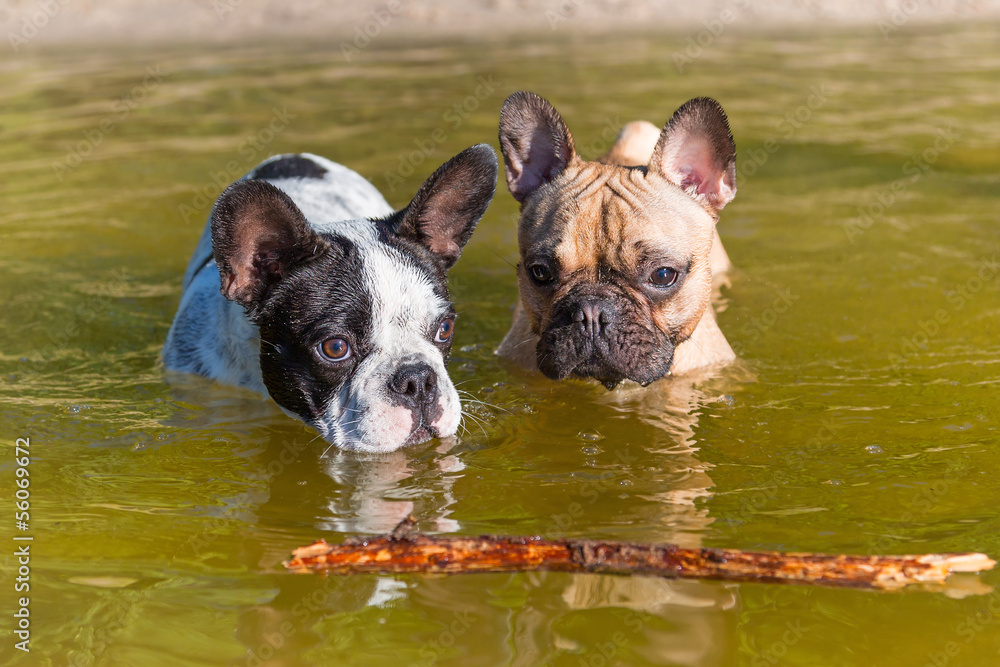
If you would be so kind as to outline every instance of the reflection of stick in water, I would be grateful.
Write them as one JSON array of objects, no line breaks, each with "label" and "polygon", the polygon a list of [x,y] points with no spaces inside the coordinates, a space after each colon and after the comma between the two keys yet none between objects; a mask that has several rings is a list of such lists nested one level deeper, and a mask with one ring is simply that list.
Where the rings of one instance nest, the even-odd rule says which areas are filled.
[{"label": "reflection of stick in water", "polygon": [[323,572],[338,574],[375,573],[457,573],[544,570],[583,573],[655,575],[670,578],[703,578],[753,582],[801,583],[862,588],[892,589],[911,584],[943,583],[951,572],[976,572],[993,568],[996,562],[980,553],[891,556],[829,555],[802,553],[756,552],[725,549],[684,549],[670,545],[651,545],[585,540],[545,540],[536,537],[456,536],[435,537],[411,533],[416,523],[412,516],[401,522],[390,534],[367,538],[352,538],[337,546],[322,541],[294,550],[292,560],[283,563],[289,570]]}]

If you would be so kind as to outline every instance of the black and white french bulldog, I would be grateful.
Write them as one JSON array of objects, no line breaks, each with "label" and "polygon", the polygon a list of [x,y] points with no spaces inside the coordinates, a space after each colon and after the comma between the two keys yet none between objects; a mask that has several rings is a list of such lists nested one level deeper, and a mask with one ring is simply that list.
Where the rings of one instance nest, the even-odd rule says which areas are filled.
[{"label": "black and white french bulldog", "polygon": [[367,179],[341,165],[311,154],[274,156],[226,189],[217,201],[184,277],[182,299],[162,352],[166,367],[258,391],[318,430],[327,441],[341,448],[373,452],[386,451],[456,433],[461,417],[460,399],[446,371],[456,319],[445,280],[494,195],[498,168],[494,149],[484,144],[468,148],[438,169],[422,186],[408,206],[396,213]]}]

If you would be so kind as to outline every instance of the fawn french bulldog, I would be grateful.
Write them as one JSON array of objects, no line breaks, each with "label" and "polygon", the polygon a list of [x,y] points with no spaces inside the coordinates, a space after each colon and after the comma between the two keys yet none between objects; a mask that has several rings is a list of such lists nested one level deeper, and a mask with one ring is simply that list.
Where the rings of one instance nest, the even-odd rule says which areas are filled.
[{"label": "fawn french bulldog", "polygon": [[715,232],[719,211],[734,198],[736,189],[735,146],[724,111],[716,101],[702,97],[683,104],[659,133],[649,123],[628,124],[611,150],[599,161],[585,161],[576,154],[572,135],[557,111],[545,100],[530,92],[518,92],[508,97],[501,111],[499,136],[509,191],[521,205],[518,235],[520,262],[517,270],[520,296],[512,327],[497,350],[500,355],[557,380],[573,375],[597,379],[610,389],[625,379],[646,385],[668,374],[678,375],[736,358],[715,320],[711,302],[713,271],[725,271],[729,262]]}]

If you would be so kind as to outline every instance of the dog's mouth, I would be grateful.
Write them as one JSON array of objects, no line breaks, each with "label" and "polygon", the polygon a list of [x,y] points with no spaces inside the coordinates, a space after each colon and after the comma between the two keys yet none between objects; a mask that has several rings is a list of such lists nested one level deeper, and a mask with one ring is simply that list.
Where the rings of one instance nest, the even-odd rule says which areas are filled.
[{"label": "dog's mouth", "polygon": [[540,371],[547,377],[554,380],[562,380],[572,375],[597,380],[610,391],[626,380],[645,386],[665,376],[671,368],[673,357],[673,346],[660,341],[654,341],[647,345],[635,340],[624,346],[601,338],[595,339],[576,335],[573,331],[563,327],[548,332],[540,338],[537,350],[537,364]]},{"label": "dog's mouth", "polygon": [[605,364],[599,361],[588,360],[572,369],[572,374],[581,377],[595,379],[603,385],[609,390],[615,389],[620,383],[629,378],[625,374],[610,368]]},{"label": "dog's mouth", "polygon": [[419,444],[427,441],[431,439],[439,437],[439,432],[437,428],[431,425],[427,425],[421,422],[411,433],[402,446],[407,446]]}]

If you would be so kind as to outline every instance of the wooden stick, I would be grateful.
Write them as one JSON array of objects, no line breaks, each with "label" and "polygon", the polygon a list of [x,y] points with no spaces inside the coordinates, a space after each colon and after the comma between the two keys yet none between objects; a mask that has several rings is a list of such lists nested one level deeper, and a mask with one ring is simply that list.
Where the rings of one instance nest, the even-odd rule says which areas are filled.
[{"label": "wooden stick", "polygon": [[367,538],[350,538],[340,545],[331,545],[322,540],[295,550],[285,567],[296,572],[323,572],[335,574],[377,573],[439,573],[444,574],[546,570],[568,572],[659,576],[669,578],[699,578],[749,582],[797,583],[876,589],[894,589],[911,584],[942,584],[952,572],[976,572],[994,568],[995,561],[980,553],[887,556],[827,555],[804,553],[759,552],[712,548],[686,549],[671,545],[655,545],[585,540],[546,540],[538,537],[458,536],[431,536],[413,533],[416,522],[411,515],[389,534]]}]

